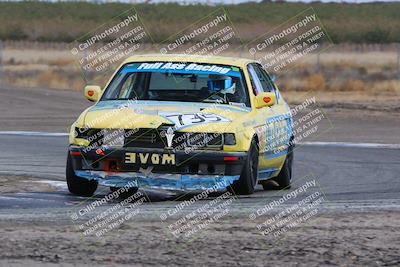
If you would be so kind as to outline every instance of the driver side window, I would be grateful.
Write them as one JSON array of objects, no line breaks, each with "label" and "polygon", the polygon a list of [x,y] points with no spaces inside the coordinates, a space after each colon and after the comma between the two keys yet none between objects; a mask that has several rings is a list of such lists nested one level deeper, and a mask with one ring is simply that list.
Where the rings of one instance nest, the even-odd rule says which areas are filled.
[{"label": "driver side window", "polygon": [[259,64],[255,64],[255,66],[254,67],[258,77],[262,85],[264,93],[265,92],[273,92],[275,91],[275,87],[274,83],[269,76],[265,70]]},{"label": "driver side window", "polygon": [[258,95],[260,93],[264,91],[262,86],[261,81],[260,81],[255,68],[253,64],[249,64],[247,68],[250,75],[250,79],[254,95]]}]

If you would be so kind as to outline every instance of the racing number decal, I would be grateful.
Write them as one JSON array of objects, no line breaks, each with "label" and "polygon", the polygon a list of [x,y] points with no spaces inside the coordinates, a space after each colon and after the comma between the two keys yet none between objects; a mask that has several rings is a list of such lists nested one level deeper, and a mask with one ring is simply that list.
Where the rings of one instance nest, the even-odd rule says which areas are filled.
[{"label": "racing number decal", "polygon": [[225,118],[215,114],[197,113],[193,113],[195,114],[178,114],[166,115],[165,117],[173,122],[176,126],[178,128],[186,126],[190,126],[192,125],[206,123],[225,122],[229,122],[229,120]]},{"label": "racing number decal", "polygon": [[[194,124],[201,123],[205,122],[205,119],[201,116],[198,115],[200,114],[193,114],[193,118],[191,119],[191,123],[189,124]],[[180,115],[178,115],[178,119],[181,125],[183,125],[187,124],[183,119],[184,119],[183,117],[184,115],[182,114]],[[188,119],[186,117],[186,120],[185,121]],[[191,116],[190,114],[189,116]]]}]

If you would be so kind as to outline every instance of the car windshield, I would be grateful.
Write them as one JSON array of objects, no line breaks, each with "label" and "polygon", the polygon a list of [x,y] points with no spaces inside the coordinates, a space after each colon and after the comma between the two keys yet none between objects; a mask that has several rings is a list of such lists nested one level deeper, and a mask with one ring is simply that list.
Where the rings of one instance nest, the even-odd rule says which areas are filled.
[{"label": "car windshield", "polygon": [[166,101],[199,102],[210,103],[227,104],[241,106],[250,106],[248,94],[244,84],[242,72],[240,68],[232,66],[212,64],[186,63],[160,62],[143,62],[124,65],[115,76],[103,95],[100,101],[113,100],[127,100],[132,99],[143,100]]}]

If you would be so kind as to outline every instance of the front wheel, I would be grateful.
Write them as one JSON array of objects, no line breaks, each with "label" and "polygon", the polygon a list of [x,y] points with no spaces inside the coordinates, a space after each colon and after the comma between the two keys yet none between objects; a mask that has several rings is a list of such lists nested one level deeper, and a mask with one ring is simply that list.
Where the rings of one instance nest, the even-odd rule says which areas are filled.
[{"label": "front wheel", "polygon": [[258,146],[257,142],[253,139],[249,150],[248,155],[246,160],[239,180],[235,181],[232,185],[228,187],[228,190],[233,193],[239,195],[248,195],[254,193],[254,188],[257,182],[258,176],[258,161],[259,155]]},{"label": "front wheel", "polygon": [[93,195],[97,188],[98,184],[97,182],[93,180],[89,180],[76,176],[73,168],[71,155],[68,152],[66,171],[66,178],[69,191],[71,193],[75,195],[88,197]]}]

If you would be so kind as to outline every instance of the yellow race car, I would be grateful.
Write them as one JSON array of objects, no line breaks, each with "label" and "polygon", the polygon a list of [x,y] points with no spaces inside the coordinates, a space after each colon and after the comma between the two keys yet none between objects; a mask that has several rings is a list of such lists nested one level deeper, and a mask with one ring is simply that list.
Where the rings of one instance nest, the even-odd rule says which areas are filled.
[{"label": "yellow race car", "polygon": [[227,189],[237,194],[252,194],[257,183],[264,185],[268,179],[272,179],[282,188],[288,188],[291,184],[293,153],[292,117],[290,110],[270,75],[254,60],[224,57],[206,57],[182,55],[141,55],[128,58],[116,71],[103,90],[98,86],[89,85],[84,88],[85,98],[96,103],[84,111],[73,124],[70,131],[66,175],[69,192],[82,196],[92,196],[99,184],[115,189],[126,187],[132,191],[143,188],[183,191],[215,189]]}]

